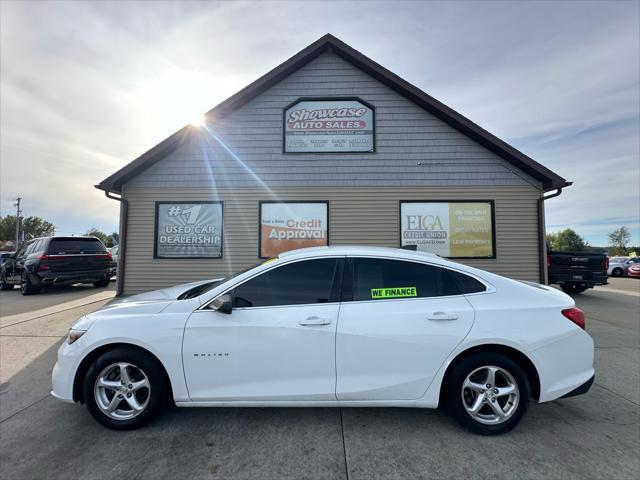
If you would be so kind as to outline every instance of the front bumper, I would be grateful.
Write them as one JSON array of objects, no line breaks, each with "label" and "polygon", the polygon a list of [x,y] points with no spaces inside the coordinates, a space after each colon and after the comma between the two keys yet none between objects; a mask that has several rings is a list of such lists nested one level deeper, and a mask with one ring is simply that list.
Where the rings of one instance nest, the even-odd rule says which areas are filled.
[{"label": "front bumper", "polygon": [[60,400],[70,403],[74,403],[73,394],[73,389],[75,374],[78,363],[78,343],[83,339],[81,339],[70,345],[65,340],[58,349],[58,357],[52,372],[52,386],[51,395]]}]

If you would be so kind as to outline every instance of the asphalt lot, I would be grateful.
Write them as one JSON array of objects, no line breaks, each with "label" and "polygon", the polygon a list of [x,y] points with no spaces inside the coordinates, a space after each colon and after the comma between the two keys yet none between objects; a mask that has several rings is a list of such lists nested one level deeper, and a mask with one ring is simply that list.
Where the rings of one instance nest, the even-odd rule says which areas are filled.
[{"label": "asphalt lot", "polygon": [[[0,479],[140,478],[332,478],[364,479],[427,478],[607,478],[636,479],[640,477],[640,281],[635,279],[612,279],[611,285],[576,295],[576,302],[587,313],[587,329],[596,341],[596,381],[589,394],[539,405],[533,403],[525,419],[514,432],[498,437],[480,437],[467,432],[439,411],[429,410],[355,408],[351,409],[235,409],[172,409],[146,429],[130,432],[113,432],[96,424],[83,407],[65,404],[49,397],[50,373],[61,337],[77,317],[109,301],[105,298],[81,306],[83,295],[95,295],[97,289],[77,290],[24,297],[17,291],[1,293],[0,374]],[[50,313],[60,301],[64,311]]]}]

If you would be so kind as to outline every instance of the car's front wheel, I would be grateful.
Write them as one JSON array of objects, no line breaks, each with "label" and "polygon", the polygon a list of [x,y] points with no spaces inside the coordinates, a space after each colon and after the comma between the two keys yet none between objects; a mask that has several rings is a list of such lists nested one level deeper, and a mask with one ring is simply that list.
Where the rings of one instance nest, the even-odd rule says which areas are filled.
[{"label": "car's front wheel", "polygon": [[530,386],[526,375],[520,366],[507,356],[501,354],[484,352],[469,356],[454,367],[448,383],[446,401],[450,411],[459,423],[473,432],[486,435],[500,434],[511,430],[517,425],[527,410],[530,396]]},{"label": "car's front wheel", "polygon": [[613,269],[612,274],[613,277],[619,277],[623,276],[624,272],[625,271],[621,268],[617,267]]},{"label": "car's front wheel", "polygon": [[91,415],[101,424],[112,429],[127,430],[138,428],[146,424],[156,417],[166,404],[167,394],[167,386],[162,367],[153,357],[138,350],[126,348],[117,348],[101,355],[91,366],[85,376],[83,387],[84,400]]},{"label": "car's front wheel", "polygon": [[4,273],[0,273],[0,290],[11,290],[15,287],[14,286],[13,284],[7,282],[6,278]]}]

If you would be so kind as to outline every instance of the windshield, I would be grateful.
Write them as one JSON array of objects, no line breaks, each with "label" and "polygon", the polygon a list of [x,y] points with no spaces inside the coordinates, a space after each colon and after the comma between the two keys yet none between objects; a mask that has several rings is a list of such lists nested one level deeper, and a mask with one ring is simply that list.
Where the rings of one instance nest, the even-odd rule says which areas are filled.
[{"label": "windshield", "polygon": [[256,267],[265,263],[270,260],[264,262],[260,262],[237,272],[226,277],[220,280],[208,282],[197,286],[190,289],[184,292],[177,297],[178,300],[190,299],[201,295],[209,291],[215,287],[232,279]]}]

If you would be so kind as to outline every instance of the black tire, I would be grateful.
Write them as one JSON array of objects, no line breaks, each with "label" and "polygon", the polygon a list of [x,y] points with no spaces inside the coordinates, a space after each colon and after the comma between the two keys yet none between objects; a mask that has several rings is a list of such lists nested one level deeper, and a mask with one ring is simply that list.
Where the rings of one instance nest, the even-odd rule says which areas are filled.
[{"label": "black tire", "polygon": [[[481,352],[467,357],[455,366],[445,386],[445,407],[462,426],[477,434],[488,435],[495,435],[505,433],[513,429],[520,421],[527,410],[531,394],[530,387],[527,377],[522,368],[510,358],[505,355],[497,353]],[[477,371],[481,374],[484,367],[497,367],[502,372],[507,372],[517,387],[518,392],[517,403],[506,419],[494,424],[487,424],[472,417],[465,406],[465,402],[473,403],[474,398],[468,399],[471,389],[463,389],[463,385],[468,376]],[[497,400],[499,407],[503,401],[504,404],[501,409],[512,407],[511,396],[490,398],[495,387],[507,386],[503,381],[507,379],[502,373],[496,373],[497,385],[493,385],[482,393],[477,393],[477,396],[483,397],[482,407],[478,413],[486,412],[490,416],[494,412],[489,400],[495,404]],[[466,395],[465,400],[462,395]]]},{"label": "black tire", "polygon": [[583,292],[586,290],[586,286],[569,284],[565,284],[567,285],[561,285],[562,290],[566,293],[569,294],[578,294]]},{"label": "black tire", "polygon": [[6,278],[4,273],[3,273],[1,274],[0,275],[0,290],[6,291],[7,290],[13,290],[15,285],[13,284],[7,283]]},{"label": "black tire", "polygon": [[41,285],[34,285],[31,280],[30,275],[26,271],[22,271],[20,288],[23,295],[30,295],[39,293],[41,289]]},{"label": "black tire", "polygon": [[622,277],[624,273],[624,271],[622,268],[618,267],[617,267],[615,268],[614,268],[611,275],[614,277]]},{"label": "black tire", "polygon": [[[123,347],[117,347],[99,356],[86,373],[83,383],[83,397],[88,410],[95,420],[104,426],[117,430],[130,430],[142,427],[159,415],[167,403],[167,383],[162,365],[150,355],[136,349]],[[98,405],[94,389],[99,376],[112,365],[119,363],[127,363],[145,374],[150,386],[141,403],[146,399],[146,405],[142,411],[131,419],[116,419],[109,416]],[[124,391],[119,404],[125,411],[131,409],[125,397],[126,393]],[[139,392],[135,395],[143,394],[146,392]],[[112,399],[117,393],[113,392]],[[131,375],[136,372],[130,372]]]},{"label": "black tire", "polygon": [[108,286],[110,282],[110,278],[106,278],[95,282],[93,282],[94,287],[98,288],[102,288]]}]

